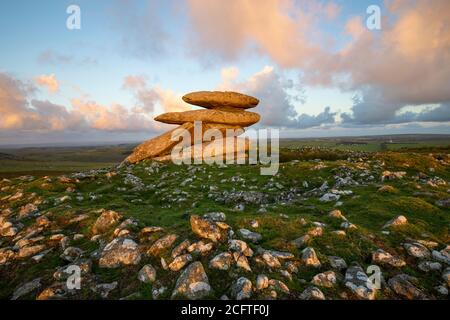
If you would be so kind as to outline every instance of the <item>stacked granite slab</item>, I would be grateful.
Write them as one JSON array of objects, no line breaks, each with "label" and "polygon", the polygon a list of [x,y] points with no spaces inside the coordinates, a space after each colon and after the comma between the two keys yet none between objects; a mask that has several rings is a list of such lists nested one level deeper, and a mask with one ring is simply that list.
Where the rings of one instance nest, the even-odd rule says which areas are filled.
[{"label": "stacked granite slab", "polygon": [[[190,146],[186,146],[184,154],[192,158],[199,155],[196,150],[207,150],[207,147],[214,148],[215,145],[222,143],[223,147],[223,155],[225,156],[231,152],[235,154],[248,150],[248,140],[240,141],[237,136],[244,132],[244,128],[252,125],[258,122],[260,118],[259,114],[247,111],[245,110],[257,106],[259,100],[253,97],[239,93],[234,92],[206,91],[200,91],[187,94],[181,98],[187,103],[205,108],[207,110],[196,110],[181,112],[171,112],[162,114],[156,117],[155,120],[161,122],[169,124],[176,124],[178,127],[159,136],[145,142],[135,148],[132,154],[124,160],[129,163],[136,163],[145,159],[152,159],[160,161],[170,161],[172,149],[181,141],[176,137],[186,131],[190,133],[191,139]],[[214,129],[218,130],[223,134],[223,139],[217,139],[210,142],[194,141],[194,122],[202,121],[202,137],[207,130]],[[233,151],[226,150],[234,142]],[[230,132],[233,133],[230,137]]]}]

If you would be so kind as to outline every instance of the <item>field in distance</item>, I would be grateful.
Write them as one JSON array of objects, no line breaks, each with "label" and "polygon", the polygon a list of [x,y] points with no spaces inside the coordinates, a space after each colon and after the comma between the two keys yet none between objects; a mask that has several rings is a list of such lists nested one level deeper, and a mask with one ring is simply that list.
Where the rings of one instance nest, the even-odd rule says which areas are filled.
[{"label": "field in distance", "polygon": [[[0,178],[6,178],[29,174],[37,176],[56,175],[112,166],[122,161],[132,150],[138,144],[120,144],[104,146],[52,147],[0,148]],[[280,139],[281,155],[281,161],[288,161],[296,159],[305,160],[298,154],[297,150],[306,148],[325,149],[332,153],[330,160],[337,156],[333,152],[357,151],[372,152],[395,150],[409,152],[425,152],[435,149],[444,149],[450,147],[450,135],[392,135],[388,136],[346,137],[324,138],[306,138]],[[314,153],[310,157],[320,156],[320,154]],[[345,157],[345,153],[340,156]]]}]

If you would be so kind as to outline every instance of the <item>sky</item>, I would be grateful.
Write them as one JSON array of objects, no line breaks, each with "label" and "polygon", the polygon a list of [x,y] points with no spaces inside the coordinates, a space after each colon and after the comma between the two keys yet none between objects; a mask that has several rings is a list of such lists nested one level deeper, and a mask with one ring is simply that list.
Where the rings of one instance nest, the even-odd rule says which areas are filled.
[{"label": "sky", "polygon": [[[174,127],[152,120],[160,113],[196,109],[182,101],[181,97],[188,92],[206,90],[232,90],[258,97],[260,104],[253,110],[263,116],[255,128],[280,128],[280,137],[314,137],[379,134],[426,133],[450,134],[450,0],[363,0],[355,1],[333,0],[328,1],[296,0],[147,0],[137,1],[115,0],[38,0],[0,1],[0,145],[24,144],[83,143],[142,141]],[[70,4],[80,7],[80,29],[68,29],[67,24],[73,12],[66,13]],[[375,18],[373,7],[379,8],[379,28],[370,27]]]}]

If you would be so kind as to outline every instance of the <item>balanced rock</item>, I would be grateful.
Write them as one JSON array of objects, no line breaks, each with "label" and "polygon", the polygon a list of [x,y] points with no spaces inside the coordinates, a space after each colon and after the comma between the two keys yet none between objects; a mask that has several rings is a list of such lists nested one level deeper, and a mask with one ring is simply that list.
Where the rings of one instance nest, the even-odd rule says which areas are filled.
[{"label": "balanced rock", "polygon": [[256,107],[260,101],[253,97],[244,94],[228,91],[229,92],[212,91],[200,91],[198,92],[194,92],[184,95],[182,98],[186,103],[203,107],[208,109],[239,108],[245,109],[250,108]]},{"label": "balanced rock", "polygon": [[257,123],[260,119],[260,115],[256,113],[245,111],[240,111],[232,112],[213,109],[215,110],[195,110],[180,112],[171,112],[162,114],[156,117],[155,120],[163,123],[172,124],[183,124],[187,122],[201,121],[207,123],[214,123],[241,126],[249,126]]}]

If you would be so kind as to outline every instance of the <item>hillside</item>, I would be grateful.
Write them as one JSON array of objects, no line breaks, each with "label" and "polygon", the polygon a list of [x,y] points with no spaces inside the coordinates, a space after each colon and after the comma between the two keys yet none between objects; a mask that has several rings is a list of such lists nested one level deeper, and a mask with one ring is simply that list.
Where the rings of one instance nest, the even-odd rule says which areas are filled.
[{"label": "hillside", "polygon": [[[346,151],[345,156],[323,160],[319,152],[312,160],[295,153],[281,165],[279,172],[275,177],[259,175],[259,166],[178,166],[145,161],[135,166],[112,166],[70,174],[38,177],[28,175],[0,181],[0,299],[157,299],[181,298],[304,299],[445,299],[450,285],[450,199],[449,194],[450,160],[448,147],[438,153],[372,152]],[[371,275],[367,268],[372,265],[378,266],[382,273],[380,289],[370,287],[364,279]],[[72,274],[73,266],[81,267],[81,289],[68,289],[66,279]]]}]

